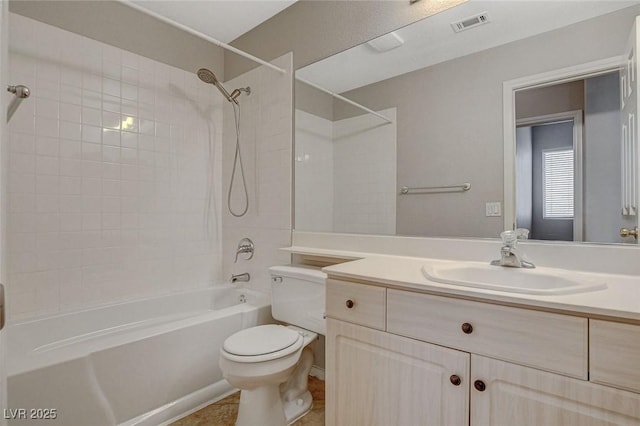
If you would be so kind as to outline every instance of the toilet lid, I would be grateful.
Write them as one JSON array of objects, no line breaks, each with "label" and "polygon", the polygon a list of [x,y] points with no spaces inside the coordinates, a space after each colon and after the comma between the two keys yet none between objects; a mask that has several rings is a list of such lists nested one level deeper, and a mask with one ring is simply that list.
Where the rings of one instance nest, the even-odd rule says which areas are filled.
[{"label": "toilet lid", "polygon": [[234,334],[225,340],[222,348],[228,353],[241,356],[253,356],[267,354],[280,351],[292,345],[298,341],[300,337],[299,333],[280,325],[274,325],[272,324],[253,327],[242,330]]}]

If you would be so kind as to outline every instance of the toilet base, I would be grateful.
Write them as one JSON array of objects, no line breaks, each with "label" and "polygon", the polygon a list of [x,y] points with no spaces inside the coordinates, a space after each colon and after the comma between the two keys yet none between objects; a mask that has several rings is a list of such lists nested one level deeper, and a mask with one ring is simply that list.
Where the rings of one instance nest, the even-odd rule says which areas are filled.
[{"label": "toilet base", "polygon": [[284,402],[283,406],[286,419],[288,425],[293,423],[308,413],[313,407],[312,395],[308,390],[296,399],[290,401]]},{"label": "toilet base", "polygon": [[286,419],[278,384],[261,386],[251,390],[242,390],[241,393],[237,419],[235,425],[238,426],[254,426],[258,425],[279,426],[285,426],[288,424]]}]

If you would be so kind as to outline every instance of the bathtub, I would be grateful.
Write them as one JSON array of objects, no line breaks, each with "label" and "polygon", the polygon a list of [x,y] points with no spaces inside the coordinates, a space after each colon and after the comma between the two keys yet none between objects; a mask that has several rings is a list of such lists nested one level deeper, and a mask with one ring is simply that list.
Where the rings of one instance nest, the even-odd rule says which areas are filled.
[{"label": "bathtub", "polygon": [[218,365],[219,350],[228,336],[241,329],[271,321],[268,295],[224,284],[207,289],[118,304],[82,311],[46,317],[10,325],[7,331],[8,409],[3,413],[11,425],[20,425],[108,426],[161,425],[223,397],[234,391],[223,377]]}]

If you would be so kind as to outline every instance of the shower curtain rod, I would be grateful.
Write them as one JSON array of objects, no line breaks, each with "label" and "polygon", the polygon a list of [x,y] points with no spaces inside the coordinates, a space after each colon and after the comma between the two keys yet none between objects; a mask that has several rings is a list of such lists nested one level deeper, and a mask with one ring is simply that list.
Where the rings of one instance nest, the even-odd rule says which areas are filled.
[{"label": "shower curtain rod", "polygon": [[177,22],[172,20],[157,13],[144,8],[128,0],[118,0],[120,3],[153,17],[163,22],[214,44],[222,48],[230,51],[255,62],[268,67],[283,74],[287,72],[285,69],[276,66],[268,62],[216,39]]},{"label": "shower curtain rod", "polygon": [[385,121],[389,124],[393,123],[393,121],[387,117],[358,103],[340,95],[329,90],[323,87],[313,83],[303,78],[296,75],[296,80],[308,85],[332,96],[347,103],[352,105],[373,115]]}]

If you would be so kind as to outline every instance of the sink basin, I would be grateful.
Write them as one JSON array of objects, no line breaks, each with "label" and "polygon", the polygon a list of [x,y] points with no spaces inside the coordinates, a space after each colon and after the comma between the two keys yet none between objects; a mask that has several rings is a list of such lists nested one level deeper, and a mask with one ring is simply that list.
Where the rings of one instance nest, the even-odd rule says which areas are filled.
[{"label": "sink basin", "polygon": [[441,283],[506,292],[543,295],[558,295],[579,293],[599,290],[607,288],[606,282],[582,273],[552,268],[539,267],[534,269],[516,268],[495,266],[480,262],[452,261],[443,261],[435,260],[423,265],[422,270],[424,276],[429,280]]}]

